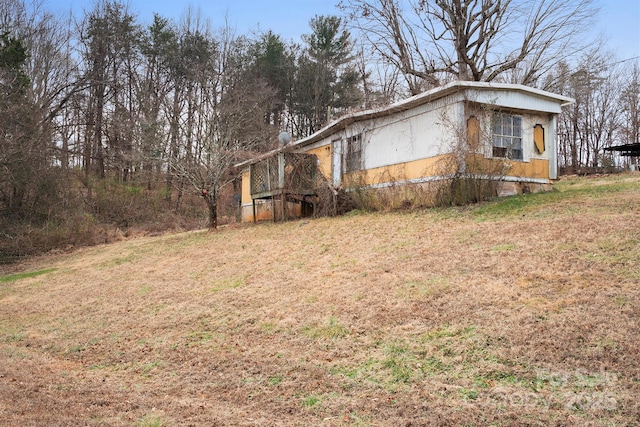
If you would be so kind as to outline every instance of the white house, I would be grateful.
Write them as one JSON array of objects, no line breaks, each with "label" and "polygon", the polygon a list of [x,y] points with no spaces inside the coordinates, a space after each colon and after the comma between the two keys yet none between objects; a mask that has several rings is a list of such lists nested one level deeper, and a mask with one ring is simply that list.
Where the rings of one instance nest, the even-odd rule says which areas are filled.
[{"label": "white house", "polygon": [[[573,102],[570,98],[521,85],[479,82],[454,82],[385,107],[350,113],[330,123],[317,132],[243,164],[243,192],[242,196],[243,220],[248,221],[274,217],[279,205],[290,215],[301,215],[306,202],[313,200],[314,188],[320,181],[335,188],[351,190],[383,191],[390,188],[423,188],[431,183],[443,182],[461,173],[499,182],[503,194],[549,189],[557,174],[557,154],[556,137],[557,117],[562,107]],[[299,167],[301,158],[307,158],[305,169],[310,172],[308,159],[313,158],[317,166],[314,185],[308,179],[300,189],[286,188],[287,173]]]}]

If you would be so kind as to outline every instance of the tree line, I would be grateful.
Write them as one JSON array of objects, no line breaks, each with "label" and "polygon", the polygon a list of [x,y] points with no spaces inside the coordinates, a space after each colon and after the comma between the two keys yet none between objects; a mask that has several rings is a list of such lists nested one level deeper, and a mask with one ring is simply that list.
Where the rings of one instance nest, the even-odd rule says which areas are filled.
[{"label": "tree line", "polygon": [[604,154],[603,148],[616,145],[640,143],[640,57],[616,59],[615,52],[609,51],[603,41],[589,33],[599,13],[598,4],[588,0],[341,0],[340,6],[350,19],[350,24],[369,47],[377,64],[389,64],[402,84],[412,94],[455,80],[466,80],[523,84],[574,98],[576,102],[564,110],[559,121],[559,168],[566,173],[596,170],[608,170],[630,159],[617,159],[611,154]]},{"label": "tree line", "polygon": [[287,130],[295,139],[309,135],[343,112],[385,104],[457,79],[521,83],[573,97],[578,101],[564,112],[560,122],[560,166],[569,171],[607,166],[611,159],[603,155],[603,147],[639,141],[640,82],[637,61],[616,61],[584,36],[597,11],[590,0],[342,0],[334,16],[315,16],[299,42],[287,41],[271,30],[252,35],[238,34],[230,25],[214,29],[205,17],[188,8],[179,22],[157,15],[145,25],[119,0],[101,0],[80,16],[65,17],[47,12],[38,1],[6,0],[0,4],[0,243],[0,259],[54,248],[108,240],[113,232],[137,226],[155,229],[199,227],[205,205],[208,226],[216,227],[220,216],[233,215],[233,194],[239,192],[237,177],[230,165],[275,147],[277,133]]},{"label": "tree line", "polygon": [[[284,129],[297,138],[317,131],[329,118],[361,103],[361,75],[352,56],[352,40],[341,19],[334,16],[317,16],[310,21],[309,33],[300,44],[285,41],[271,30],[251,37],[237,33],[230,27],[212,28],[204,17],[189,9],[179,23],[155,14],[152,23],[143,26],[122,2],[102,0],[82,16],[66,20],[19,0],[7,0],[0,5],[0,82],[2,86],[0,148],[0,226],[5,254],[42,246],[40,230],[58,230],[45,248],[58,246],[68,234],[79,245],[83,229],[91,239],[98,224],[109,224],[121,228],[156,222],[180,221],[202,211],[196,199],[206,200],[210,227],[217,226],[220,192],[238,192],[236,177],[228,166],[258,153],[273,149],[277,134]],[[24,235],[32,235],[36,241],[24,244]]]}]

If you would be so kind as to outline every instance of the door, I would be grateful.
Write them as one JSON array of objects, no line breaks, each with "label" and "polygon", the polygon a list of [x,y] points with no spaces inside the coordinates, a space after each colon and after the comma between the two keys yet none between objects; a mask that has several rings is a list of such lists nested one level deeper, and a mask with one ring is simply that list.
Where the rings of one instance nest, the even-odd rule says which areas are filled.
[{"label": "door", "polygon": [[342,160],[343,145],[341,139],[332,140],[332,183],[334,187],[340,186],[341,182]]}]

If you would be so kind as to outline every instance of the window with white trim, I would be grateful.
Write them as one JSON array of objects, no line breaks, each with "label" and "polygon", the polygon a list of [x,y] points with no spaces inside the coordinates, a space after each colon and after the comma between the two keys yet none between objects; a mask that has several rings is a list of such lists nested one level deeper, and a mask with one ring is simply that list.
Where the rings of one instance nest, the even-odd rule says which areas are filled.
[{"label": "window with white trim", "polygon": [[522,135],[522,116],[514,115],[503,113],[494,113],[492,117],[492,135],[493,157],[499,157],[519,160],[523,160]]}]

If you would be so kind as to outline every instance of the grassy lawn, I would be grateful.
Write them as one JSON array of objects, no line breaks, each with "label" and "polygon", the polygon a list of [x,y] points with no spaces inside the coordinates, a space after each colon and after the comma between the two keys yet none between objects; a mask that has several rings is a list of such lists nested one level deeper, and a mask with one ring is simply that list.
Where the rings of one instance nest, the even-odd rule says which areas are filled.
[{"label": "grassy lawn", "polygon": [[512,197],[471,207],[379,213],[354,212],[343,217],[228,227],[220,230],[131,240],[32,260],[0,273],[0,425],[209,426],[343,426],[638,425],[640,386],[640,174],[559,180],[553,192]]}]

